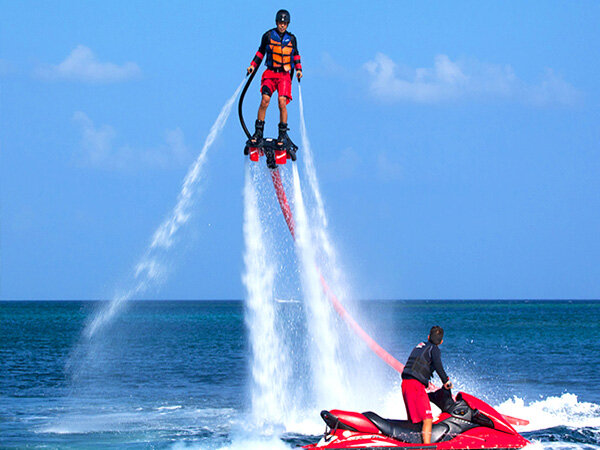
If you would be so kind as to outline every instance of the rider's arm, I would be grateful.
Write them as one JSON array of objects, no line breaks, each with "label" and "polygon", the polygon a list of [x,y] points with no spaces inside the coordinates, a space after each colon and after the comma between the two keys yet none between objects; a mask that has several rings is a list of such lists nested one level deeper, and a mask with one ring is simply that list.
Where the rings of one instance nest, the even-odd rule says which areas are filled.
[{"label": "rider's arm", "polygon": [[292,51],[293,58],[293,62],[295,70],[301,72],[302,70],[301,58],[298,49],[296,37],[293,34],[292,37],[293,53]]},{"label": "rider's arm", "polygon": [[432,364],[435,370],[439,376],[443,384],[447,383],[449,379],[443,367],[441,359],[441,352],[438,346],[434,346],[431,353],[432,359]]},{"label": "rider's arm", "polygon": [[264,33],[262,37],[260,46],[253,59],[251,63],[251,67],[255,69],[260,66],[265,54],[269,40],[269,32],[267,31],[268,32]]}]

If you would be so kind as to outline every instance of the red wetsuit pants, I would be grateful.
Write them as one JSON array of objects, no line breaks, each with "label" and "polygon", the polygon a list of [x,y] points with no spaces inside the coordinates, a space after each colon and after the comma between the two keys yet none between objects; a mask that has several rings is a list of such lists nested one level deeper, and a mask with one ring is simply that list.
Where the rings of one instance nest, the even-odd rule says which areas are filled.
[{"label": "red wetsuit pants", "polygon": [[291,87],[292,81],[290,72],[277,72],[267,69],[262,73],[261,86],[261,93],[266,94],[270,96],[277,91],[279,95],[287,98],[287,104],[292,100],[292,94]]},{"label": "red wetsuit pants", "polygon": [[425,387],[422,383],[415,379],[403,379],[401,387],[408,418],[411,422],[416,423],[422,422],[425,419],[433,419],[430,403],[426,392]]}]

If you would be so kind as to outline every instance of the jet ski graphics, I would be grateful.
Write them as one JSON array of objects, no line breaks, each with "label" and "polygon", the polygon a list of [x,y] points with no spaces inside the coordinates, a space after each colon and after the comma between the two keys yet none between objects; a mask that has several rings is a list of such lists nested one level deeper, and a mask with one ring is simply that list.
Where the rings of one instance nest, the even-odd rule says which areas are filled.
[{"label": "jet ski graphics", "polygon": [[432,444],[422,444],[421,424],[414,424],[410,421],[385,419],[373,412],[358,413],[338,410],[322,411],[321,416],[327,425],[325,434],[318,443],[305,446],[306,449],[383,449],[394,448],[442,450],[493,449],[518,449],[530,444],[506,420],[502,415],[480,399],[462,392],[457,395],[455,401],[448,401],[441,389],[430,395],[430,399],[440,407],[443,412],[432,425]]}]

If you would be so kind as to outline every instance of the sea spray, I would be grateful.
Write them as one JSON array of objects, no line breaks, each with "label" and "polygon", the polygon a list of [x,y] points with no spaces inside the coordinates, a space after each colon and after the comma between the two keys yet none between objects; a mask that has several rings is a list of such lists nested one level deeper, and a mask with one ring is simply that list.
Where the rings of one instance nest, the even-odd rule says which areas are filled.
[{"label": "sea spray", "polygon": [[531,422],[527,425],[518,427],[518,431],[533,431],[562,426],[574,428],[586,428],[600,429],[600,405],[591,402],[579,401],[578,396],[570,393],[565,393],[560,396],[550,396],[526,404],[522,398],[514,397],[495,407],[499,412],[517,417],[526,418]]},{"label": "sea spray", "polygon": [[263,223],[261,223],[258,198],[256,187],[260,168],[255,164],[246,163],[244,198],[244,224],[243,228],[245,245],[243,282],[246,288],[246,312],[245,319],[250,334],[252,385],[252,414],[255,423],[259,425],[271,424],[282,416],[282,411],[286,411],[289,405],[289,399],[287,394],[290,364],[287,357],[287,352],[283,345],[281,333],[277,326],[274,292],[275,266],[273,259],[273,250],[266,246]]},{"label": "sea spray", "polygon": [[300,127],[302,143],[302,158],[313,196],[314,196],[316,203],[316,209],[318,214],[318,218],[322,228],[327,228],[327,220],[323,202],[319,187],[313,160],[311,145],[308,136],[304,114],[302,90],[299,84],[299,101]]},{"label": "sea spray", "polygon": [[175,206],[171,212],[154,233],[150,244],[145,253],[135,267],[133,287],[117,295],[102,309],[95,316],[92,321],[88,323],[84,331],[85,337],[90,338],[102,328],[112,321],[122,308],[125,302],[135,296],[146,292],[149,288],[162,284],[167,274],[166,255],[174,243],[176,235],[180,228],[187,223],[191,216],[193,203],[199,191],[199,183],[208,151],[223,129],[229,116],[233,105],[245,81],[243,80],[229,99],[222,108],[207,137],[200,153],[188,171],[185,178]]},{"label": "sea spray", "polygon": [[[302,143],[302,158],[309,189],[305,193],[311,201],[307,201],[307,215],[310,223],[309,227],[312,233],[317,264],[332,291],[356,320],[364,327],[368,325],[358,317],[358,312],[353,304],[351,293],[354,292],[346,278],[328,229],[328,221],[314,163],[312,148],[308,135],[304,113],[304,107],[301,87],[299,87],[300,130]],[[356,406],[361,405],[366,408],[373,408],[374,400],[384,401],[389,392],[391,380],[387,379],[385,374],[389,375],[378,361],[369,358],[371,354],[355,333],[351,332],[345,326],[335,331],[345,343],[343,363],[349,378],[350,385],[354,388],[360,386],[360,389],[351,389],[348,393]],[[364,363],[368,361],[373,364]]]},{"label": "sea spray", "polygon": [[327,272],[327,278],[334,290],[337,296],[341,298],[348,298],[347,288],[348,284],[344,279],[343,273],[337,260],[337,256],[333,245],[329,236],[328,227],[328,222],[313,160],[312,149],[308,135],[304,114],[304,109],[302,91],[299,84],[299,99],[300,127],[302,143],[302,158],[306,174],[310,188],[310,193],[315,201],[313,215],[316,219],[316,223],[312,223],[312,229],[318,242],[318,248],[322,254],[319,258],[322,269]]},{"label": "sea spray", "polygon": [[342,405],[347,397],[349,385],[341,361],[341,344],[337,328],[337,318],[330,303],[326,298],[320,281],[313,239],[303,199],[297,166],[293,165],[294,214],[296,221],[296,244],[301,264],[301,273],[307,324],[310,336],[311,357],[313,376],[313,381],[318,404]]}]

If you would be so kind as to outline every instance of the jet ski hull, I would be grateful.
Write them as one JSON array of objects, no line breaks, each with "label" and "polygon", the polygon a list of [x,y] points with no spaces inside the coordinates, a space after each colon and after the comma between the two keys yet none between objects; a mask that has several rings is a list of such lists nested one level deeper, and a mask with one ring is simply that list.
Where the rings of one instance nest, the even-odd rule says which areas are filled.
[{"label": "jet ski hull", "polygon": [[322,412],[321,415],[327,425],[326,433],[318,443],[309,445],[303,448],[310,449],[378,449],[401,448],[420,450],[451,450],[518,449],[530,444],[506,420],[503,416],[482,400],[461,392],[455,402],[448,406],[434,423],[432,431],[432,444],[422,444],[421,439],[420,424],[415,424],[405,421],[384,419],[372,412],[359,413],[336,410]]}]

